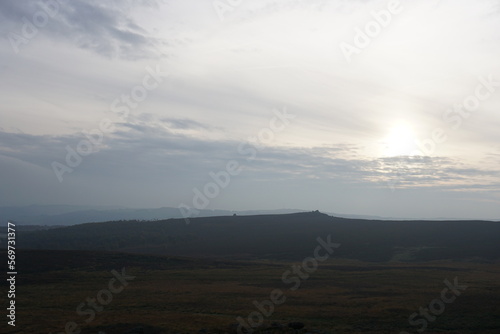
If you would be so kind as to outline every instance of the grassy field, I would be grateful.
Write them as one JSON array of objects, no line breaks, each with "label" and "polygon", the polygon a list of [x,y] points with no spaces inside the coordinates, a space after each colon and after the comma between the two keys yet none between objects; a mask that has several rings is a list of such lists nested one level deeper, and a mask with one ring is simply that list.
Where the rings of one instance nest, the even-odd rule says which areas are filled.
[{"label": "grassy field", "polygon": [[[414,334],[422,325],[409,325],[408,317],[421,307],[427,308],[434,299],[439,299],[447,278],[451,283],[456,276],[459,283],[468,287],[433,320],[429,321],[425,333],[498,333],[500,326],[500,264],[490,263],[479,264],[462,262],[390,263],[378,264],[360,262],[333,257],[302,278],[297,274],[289,274],[285,283],[281,276],[292,268],[293,263],[281,262],[260,262],[218,261],[98,252],[64,251],[19,251],[18,256],[18,278],[16,290],[17,320],[15,328],[2,323],[2,333],[66,333],[64,328],[67,323],[74,322],[83,334],[91,333],[122,334],[135,327],[143,326],[144,333],[236,333],[237,316],[247,320],[249,315],[259,310],[253,303],[267,301],[263,317],[265,324],[253,331],[262,332],[274,322],[286,325],[290,322],[303,322],[305,326],[300,333],[399,333],[403,330]],[[128,275],[136,276],[119,292],[111,293],[109,285],[114,276],[111,271],[121,272],[123,267]],[[86,303],[86,298],[98,298],[110,303],[106,305],[97,304],[102,310],[93,312],[95,317],[89,322],[91,308]],[[272,304],[270,294],[278,288],[282,293],[279,306]],[[86,306],[81,308],[86,314],[77,314],[76,309],[82,302]],[[115,290],[121,285],[115,280]],[[274,332],[286,332],[276,328]],[[297,290],[290,289],[299,284]]]}]

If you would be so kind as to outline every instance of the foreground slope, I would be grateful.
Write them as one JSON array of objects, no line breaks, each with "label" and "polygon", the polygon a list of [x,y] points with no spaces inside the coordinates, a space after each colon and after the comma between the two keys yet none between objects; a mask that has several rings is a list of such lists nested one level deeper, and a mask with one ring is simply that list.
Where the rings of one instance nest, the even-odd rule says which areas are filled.
[{"label": "foreground slope", "polygon": [[[417,316],[418,324],[409,322],[409,317],[421,308],[428,308],[446,286],[445,280],[453,282],[456,277],[459,284],[468,286],[438,315],[426,322],[426,333],[496,334],[500,325],[500,266],[496,264],[479,264],[449,261],[417,263],[367,263],[342,259],[333,256],[304,278],[297,289],[293,291],[294,284],[282,279],[283,273],[289,271],[293,263],[281,262],[195,259],[92,251],[38,251],[18,251],[18,277],[16,297],[16,327],[0,327],[0,332],[12,334],[66,333],[65,326],[71,322],[84,334],[129,334],[133,333],[166,334],[182,333],[203,334],[220,333],[237,334],[238,316],[245,320],[260,310],[255,306],[270,300],[271,293],[276,289],[282,290],[285,301],[271,309],[268,302],[262,325],[255,329],[254,333],[296,334],[369,333],[381,334],[406,332],[417,333],[422,326],[423,316]],[[122,290],[115,291],[110,299],[103,294],[114,277],[113,270],[134,276]],[[285,325],[291,322],[302,322],[306,327],[299,331],[265,330],[275,323]],[[88,302],[93,300],[98,310],[93,312]],[[0,269],[6,270],[6,264],[0,264]]]}]

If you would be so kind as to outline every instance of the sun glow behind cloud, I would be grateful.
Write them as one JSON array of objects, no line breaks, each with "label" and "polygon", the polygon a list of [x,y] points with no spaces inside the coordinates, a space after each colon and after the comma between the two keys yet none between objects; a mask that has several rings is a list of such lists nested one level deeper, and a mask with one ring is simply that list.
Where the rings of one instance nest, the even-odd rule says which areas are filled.
[{"label": "sun glow behind cloud", "polygon": [[[458,190],[475,181],[483,187],[482,179],[497,185],[497,156],[488,154],[499,141],[498,130],[500,94],[494,94],[455,131],[443,118],[445,111],[474,92],[479,76],[500,77],[498,62],[500,52],[498,3],[494,1],[402,1],[403,11],[348,64],[339,47],[342,41],[352,42],[356,27],[362,28],[372,17],[371,12],[386,8],[388,1],[244,1],[221,23],[210,2],[187,1],[171,2],[153,8],[122,7],[117,2],[100,6],[98,2],[72,2],[68,5],[76,11],[90,7],[104,14],[93,29],[80,20],[73,22],[74,30],[67,27],[70,10],[61,12],[61,20],[54,19],[16,58],[7,42],[0,52],[3,61],[1,89],[6,93],[2,113],[2,129],[7,147],[0,152],[48,170],[51,160],[64,159],[64,147],[95,126],[104,117],[111,117],[119,129],[107,137],[102,151],[91,156],[70,176],[82,184],[90,184],[103,174],[110,175],[105,193],[122,182],[103,170],[125,160],[131,167],[122,171],[132,181],[135,171],[152,168],[135,186],[150,191],[151,196],[134,200],[166,205],[178,202],[210,171],[237,155],[237,146],[268,125],[273,109],[286,107],[298,117],[262,151],[262,160],[249,167],[248,180],[242,176],[242,184],[228,190],[232,195],[213,203],[219,207],[239,205],[236,199],[245,195],[247,208],[261,207],[273,201],[244,192],[253,178],[266,181],[262,186],[285,179],[304,189],[304,200],[312,204],[330,196],[352,209],[358,185],[385,194],[387,176],[406,173],[405,190],[444,184]],[[114,116],[109,107],[112,101],[139,83],[147,66],[159,65],[172,74],[124,121]],[[429,139],[436,127],[445,130],[448,140],[436,147],[431,159],[414,164],[410,170],[398,167],[397,157],[411,155],[417,147],[414,142]],[[22,18],[9,15],[2,22],[5,31],[17,29]],[[289,191],[277,191],[273,194],[294,206],[300,206],[300,198],[294,203]],[[150,158],[155,168],[126,159],[135,154]],[[312,179],[330,184],[329,190],[317,191]],[[339,182],[347,199],[335,194]],[[126,28],[135,35],[111,33]],[[496,197],[496,191],[488,190],[483,196]],[[33,196],[44,200],[47,190]],[[158,178],[170,186],[161,188]],[[477,163],[488,156],[488,164]],[[416,198],[426,197],[422,192]]]},{"label": "sun glow behind cloud", "polygon": [[410,125],[404,122],[399,122],[391,127],[387,135],[383,140],[384,150],[383,148],[384,156],[392,157],[397,156],[409,156],[414,155],[415,149],[415,142],[416,138],[412,128]]}]

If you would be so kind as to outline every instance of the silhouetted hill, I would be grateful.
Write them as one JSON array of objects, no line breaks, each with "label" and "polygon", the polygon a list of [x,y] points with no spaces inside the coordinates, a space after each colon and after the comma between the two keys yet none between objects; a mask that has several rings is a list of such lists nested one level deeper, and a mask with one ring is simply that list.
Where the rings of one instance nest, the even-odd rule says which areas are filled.
[{"label": "silhouetted hill", "polygon": [[[121,220],[163,220],[173,218],[183,218],[182,212],[177,208],[172,207],[150,208],[134,208],[103,206],[82,206],[60,205],[30,205],[32,206],[12,207],[0,207],[0,224],[10,221],[14,221],[18,226],[25,225],[62,226],[68,226],[91,222],[103,222]],[[231,211],[227,210],[215,210],[205,209],[191,212],[191,217],[207,217],[241,215],[251,215],[284,214],[305,212],[304,210],[294,209],[258,210]],[[328,212],[331,216],[353,219],[386,220],[412,220],[407,218],[384,217],[368,215],[344,214]],[[448,218],[434,218],[434,220],[455,220]]]},{"label": "silhouetted hill", "polygon": [[274,259],[299,261],[311,255],[318,244],[317,238],[325,239],[331,234],[331,241],[342,245],[335,251],[335,256],[366,261],[426,261],[446,259],[485,261],[500,259],[500,223],[481,221],[379,221],[338,218],[315,212],[281,215],[235,216],[193,218],[188,225],[183,219],[171,219],[159,221],[118,221],[102,223],[92,223],[41,231],[26,232],[18,235],[18,246],[22,248],[80,250],[110,250],[136,253],[204,257],[248,259]]},{"label": "silhouetted hill", "polygon": [[[120,220],[152,220],[176,218],[183,218],[181,211],[177,208],[172,207],[152,208],[142,208],[138,209],[119,207],[96,207],[80,206],[58,205],[31,205],[33,206],[15,207],[0,207],[0,223],[5,223],[8,221],[15,221],[17,225],[29,225],[66,226],[92,222],[102,222]],[[212,210],[207,209],[192,212],[193,217],[230,216],[236,213],[240,215],[273,214],[281,214],[299,212],[302,210],[288,209],[270,210],[231,211],[225,210]]]}]

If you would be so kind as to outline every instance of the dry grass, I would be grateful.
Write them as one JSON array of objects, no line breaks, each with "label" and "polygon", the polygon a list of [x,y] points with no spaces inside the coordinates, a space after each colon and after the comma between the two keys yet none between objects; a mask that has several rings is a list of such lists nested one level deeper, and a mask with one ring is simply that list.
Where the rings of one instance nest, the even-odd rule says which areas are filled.
[{"label": "dry grass", "polygon": [[272,289],[281,289],[287,298],[284,304],[276,306],[272,315],[266,319],[266,323],[298,321],[305,323],[308,329],[316,329],[331,333],[399,333],[402,329],[415,334],[417,328],[408,325],[408,316],[438,297],[444,286],[443,280],[456,278],[470,287],[455,302],[446,306],[445,312],[429,325],[428,333],[496,333],[500,325],[500,265],[456,262],[370,264],[333,258],[319,268],[295,291],[290,290],[291,284],[282,283],[281,277],[284,271],[290,268],[291,263],[223,262],[183,261],[172,263],[160,258],[135,256],[132,261],[125,255],[114,255],[114,260],[96,255],[94,270],[88,270],[89,260],[82,258],[83,268],[77,264],[61,269],[51,270],[51,262],[56,263],[65,253],[54,253],[40,267],[41,269],[18,275],[17,307],[17,325],[15,329],[7,328],[6,333],[58,333],[63,331],[66,322],[84,323],[85,317],[76,314],[76,307],[88,297],[95,297],[98,291],[106,287],[112,275],[109,270],[124,267],[136,277],[124,291],[114,296],[113,301],[88,324],[82,333],[95,333],[106,328],[106,334],[123,333],[127,325],[115,330],[110,327],[119,324],[144,324],[163,329],[167,333],[196,333],[203,328],[210,332],[230,332],[228,325],[235,323],[238,316],[245,318],[256,309],[252,302],[268,300]]}]

